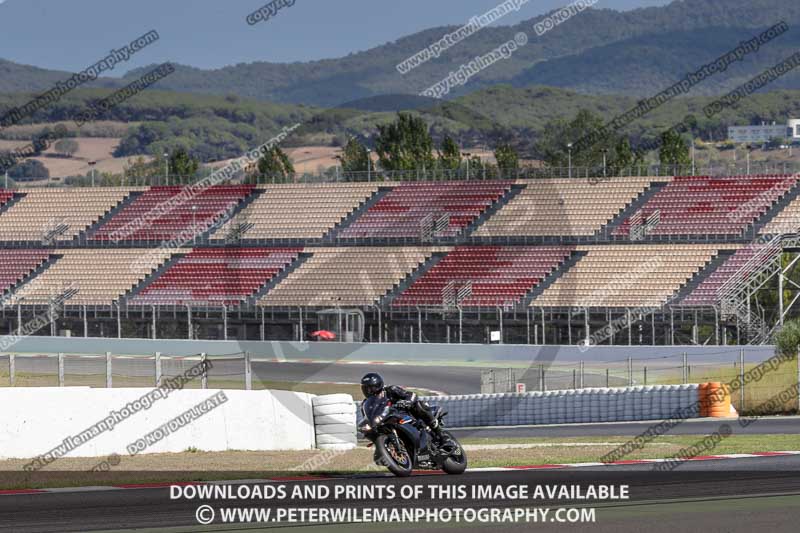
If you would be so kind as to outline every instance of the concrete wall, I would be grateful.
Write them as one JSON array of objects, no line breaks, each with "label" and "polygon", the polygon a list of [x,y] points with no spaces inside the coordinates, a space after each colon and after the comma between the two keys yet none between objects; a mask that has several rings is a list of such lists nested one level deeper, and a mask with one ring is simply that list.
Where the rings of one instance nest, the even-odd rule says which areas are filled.
[{"label": "concrete wall", "polygon": [[[310,394],[283,391],[249,391],[225,390],[227,401],[148,447],[143,453],[183,452],[190,448],[206,451],[243,450],[301,450],[313,448],[316,442]],[[148,393],[151,389],[96,389],[83,387],[55,388],[0,388],[0,404],[6,407],[0,411],[0,458],[31,458],[47,452],[62,443],[65,438],[76,435],[107,418],[113,410],[120,411],[128,404]],[[112,430],[102,432],[86,443],[66,453],[66,457],[96,457],[120,454],[123,468],[128,445],[221,391],[219,390],[175,390],[167,398],[155,400],[148,409],[142,409],[115,424]]]},{"label": "concrete wall", "polygon": [[[29,337],[20,340],[10,350],[20,353],[45,353],[104,354],[107,350],[118,355],[142,355],[160,352],[166,355],[193,355],[203,353],[211,355],[226,355],[248,351],[257,359],[280,360],[310,360],[327,361],[342,360],[391,362],[396,361],[492,362],[500,364],[517,361],[548,363],[578,362],[597,363],[620,360],[629,357],[638,359],[687,353],[691,363],[720,361],[720,352],[731,353],[726,362],[738,359],[738,346],[597,346],[583,352],[576,346],[562,346],[443,344],[305,342],[213,341],[161,340],[90,338]],[[746,362],[761,362],[774,355],[774,346],[743,346]]]}]

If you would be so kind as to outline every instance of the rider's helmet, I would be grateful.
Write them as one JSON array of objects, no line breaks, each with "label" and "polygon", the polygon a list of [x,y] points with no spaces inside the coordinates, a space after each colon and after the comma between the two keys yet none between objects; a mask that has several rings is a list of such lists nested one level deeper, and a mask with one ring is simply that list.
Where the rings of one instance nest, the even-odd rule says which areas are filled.
[{"label": "rider's helmet", "polygon": [[361,378],[361,389],[364,396],[368,398],[379,394],[383,391],[384,385],[384,380],[378,373],[369,373]]}]

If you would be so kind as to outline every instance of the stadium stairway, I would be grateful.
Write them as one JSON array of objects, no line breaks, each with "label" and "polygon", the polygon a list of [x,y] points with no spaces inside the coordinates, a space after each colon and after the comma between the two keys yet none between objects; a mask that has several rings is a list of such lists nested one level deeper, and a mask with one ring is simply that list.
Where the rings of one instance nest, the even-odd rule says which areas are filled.
[{"label": "stadium stairway", "polygon": [[120,302],[127,305],[127,301],[140,293],[154,282],[165,272],[174,265],[187,254],[185,253],[175,253],[167,261],[162,264],[153,272],[149,275],[136,286],[131,289],[120,297]]},{"label": "stadium stairway", "polygon": [[392,290],[387,293],[380,301],[380,305],[388,310],[392,304],[393,300],[405,291],[422,276],[423,276],[446,256],[448,252],[434,252],[428,260],[420,265],[410,273]]},{"label": "stadium stairway", "polygon": [[[615,230],[650,201],[650,199],[663,189],[669,182],[652,182],[650,187],[644,191],[616,216],[612,221],[607,224],[596,233],[594,237],[601,237],[606,241],[616,239],[612,235]],[[616,240],[620,240],[617,236]],[[629,240],[626,236],[625,240]]]},{"label": "stadium stairway", "polygon": [[24,193],[20,193],[14,192],[11,197],[6,200],[0,207],[0,216],[7,211],[12,207],[20,200],[25,196]]},{"label": "stadium stairway", "polygon": [[300,252],[295,260],[274,276],[265,284],[261,287],[252,295],[246,300],[253,305],[257,305],[257,302],[271,290],[278,285],[293,272],[305,263],[308,259],[312,257],[313,253],[304,252]]},{"label": "stadium stairway", "polygon": [[546,277],[523,298],[520,304],[521,309],[525,309],[530,306],[534,299],[541,295],[545,291],[566,272],[569,270],[589,252],[576,250],[572,252],[568,258],[563,262]]},{"label": "stadium stairway", "polygon": [[327,234],[323,236],[322,241],[329,244],[336,244],[338,240],[338,234],[351,225],[376,204],[391,191],[391,187],[379,187],[375,193],[363,203],[355,209],[348,215],[330,229]]},{"label": "stadium stairway", "polygon": [[[242,201],[235,205],[227,214],[227,220],[234,220],[254,201],[265,192],[263,189],[253,189],[251,193],[245,197]],[[214,225],[204,232],[196,236],[196,243],[209,244],[212,239],[217,236],[217,233],[221,231],[225,224],[218,224],[220,223]],[[241,244],[241,241],[246,241],[245,237],[235,244]],[[246,224],[246,220],[241,221]]]},{"label": "stadium stairway", "polygon": [[699,286],[728,260],[734,254],[736,250],[720,250],[718,254],[708,263],[695,274],[678,292],[673,301],[680,306],[684,299],[688,297]]},{"label": "stadium stairway", "polygon": [[0,300],[4,301],[6,297],[12,294],[27,284],[50,268],[55,262],[63,256],[60,255],[50,254],[47,260],[43,262],[25,276],[17,283],[4,292],[0,297]]},{"label": "stadium stairway", "polygon": [[[467,239],[483,224],[525,189],[527,185],[518,184],[514,184],[507,193],[502,196],[485,210],[463,230],[457,239],[459,244]],[[475,240],[479,242],[483,239],[477,238]]]},{"label": "stadium stairway", "polygon": [[753,237],[761,232],[765,226],[771,222],[775,217],[793,201],[800,196],[800,181],[796,181],[794,186],[767,210],[753,225],[751,231],[747,232],[746,236]]},{"label": "stadium stairway", "polygon": [[[94,235],[103,225],[114,217],[143,194],[143,191],[132,191],[122,201],[109,211],[94,224],[90,227],[80,232],[72,242],[72,246],[86,246],[88,242],[92,239]],[[58,243],[62,245],[70,246],[69,242],[65,243]]]}]

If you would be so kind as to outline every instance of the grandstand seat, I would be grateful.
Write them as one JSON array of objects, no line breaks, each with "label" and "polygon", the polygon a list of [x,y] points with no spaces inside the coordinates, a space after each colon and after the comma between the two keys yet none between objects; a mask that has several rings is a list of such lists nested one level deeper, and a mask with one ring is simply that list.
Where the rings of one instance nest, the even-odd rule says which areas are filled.
[{"label": "grandstand seat", "polygon": [[726,244],[710,245],[678,244],[666,245],[636,244],[632,245],[607,245],[578,248],[587,253],[576,264],[561,276],[531,303],[531,307],[567,307],[590,308],[661,307],[671,300],[685,284],[715,257],[720,249],[735,249],[739,246]]},{"label": "grandstand seat", "polygon": [[91,239],[99,241],[169,241],[183,237],[189,239],[203,233],[233,209],[253,192],[253,185],[220,185],[204,188],[193,194],[191,187],[173,186],[160,186],[150,188],[134,200],[108,221],[98,228]]},{"label": "grandstand seat", "polygon": [[741,248],[733,253],[730,257],[695,288],[688,296],[684,298],[681,304],[688,306],[712,306],[718,304],[717,291],[747,263],[765,244],[759,243],[754,243]]},{"label": "grandstand seat", "polygon": [[445,298],[444,292],[450,287],[455,290],[467,283],[471,283],[470,295],[458,302],[465,307],[498,306],[516,304],[545,277],[570,255],[572,246],[543,247],[459,246],[448,254],[393,301],[394,307],[442,305]]},{"label": "grandstand seat", "polygon": [[349,247],[345,248],[308,248],[307,252],[314,254],[293,271],[275,287],[270,290],[259,300],[258,305],[268,307],[289,307],[302,306],[315,307],[362,306],[375,305],[413,271],[430,258],[435,251],[447,251],[447,248],[423,247]]},{"label": "grandstand seat", "polygon": [[614,231],[613,235],[620,237],[629,237],[633,218],[646,218],[655,212],[659,212],[659,222],[647,234],[657,236],[685,235],[692,236],[740,236],[776,202],[796,184],[796,178],[789,176],[764,176],[703,177],[677,177],[654,196],[635,214]]},{"label": "grandstand seat", "polygon": [[160,249],[65,249],[52,251],[53,262],[48,268],[13,292],[8,298],[9,305],[20,303],[27,305],[47,305],[54,299],[68,293],[72,294],[65,303],[69,305],[93,305],[110,306],[119,301],[121,297],[148,276],[171,256],[171,251]]},{"label": "grandstand seat", "polygon": [[282,184],[259,186],[263,191],[254,201],[239,213],[216,234],[216,238],[220,239],[229,234],[234,226],[249,226],[242,235],[243,239],[267,240],[303,240],[320,239],[378,191],[378,183],[324,183],[322,184]]},{"label": "grandstand seat", "polygon": [[10,290],[17,284],[48,260],[49,256],[49,252],[45,250],[29,249],[0,249],[0,294],[3,294]]},{"label": "grandstand seat", "polygon": [[223,305],[230,306],[238,304],[253,294],[296,259],[301,250],[296,248],[221,248],[219,249],[197,249],[179,259],[160,276],[127,302],[132,305],[191,305],[214,306]]},{"label": "grandstand seat", "polygon": [[46,241],[70,241],[89,228],[120,203],[131,193],[133,189],[104,187],[80,188],[27,189],[19,200],[0,216],[0,242]]},{"label": "grandstand seat", "polygon": [[477,229],[473,235],[477,237],[514,237],[523,236],[536,237],[591,236],[598,232],[650,186],[655,181],[666,181],[670,178],[629,177],[625,178],[611,178],[594,183],[585,180],[569,179],[549,179],[523,180],[518,183],[526,185],[524,189]]},{"label": "grandstand seat", "polygon": [[434,233],[435,236],[450,237],[457,235],[482,213],[511,189],[513,182],[507,181],[470,181],[468,182],[435,182],[403,183],[396,186],[348,227],[344,228],[338,235],[342,238],[418,238],[422,235],[426,219],[433,223],[445,216],[449,218],[447,226]]}]

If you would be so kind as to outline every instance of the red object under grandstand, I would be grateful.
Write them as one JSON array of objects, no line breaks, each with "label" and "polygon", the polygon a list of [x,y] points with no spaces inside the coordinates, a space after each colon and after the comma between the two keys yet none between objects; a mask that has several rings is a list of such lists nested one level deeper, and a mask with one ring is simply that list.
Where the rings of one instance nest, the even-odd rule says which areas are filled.
[{"label": "red object under grandstand", "polygon": [[[796,184],[796,178],[788,176],[685,177],[677,177],[649,200],[634,216],[643,220],[658,212],[660,221],[647,234],[656,236],[679,235],[716,235],[739,236],[777,200],[789,191]],[[629,236],[631,227],[630,218],[614,231],[614,236]]]},{"label": "red object under grandstand", "polygon": [[129,301],[130,305],[182,305],[186,304],[205,305],[236,305],[253,294],[296,259],[301,249],[293,248],[276,249],[272,248],[223,248],[219,249],[196,249],[180,259],[157,279]]},{"label": "red object under grandstand", "polygon": [[325,330],[319,330],[311,333],[312,337],[327,341],[335,340],[337,335],[333,332]]},{"label": "red object under grandstand", "polygon": [[451,252],[394,300],[393,305],[397,307],[425,305],[443,305],[449,285],[456,294],[461,287],[471,283],[471,291],[459,304],[466,307],[487,306],[501,306],[518,302],[544,278],[568,258],[574,248],[568,246],[514,247],[490,246],[460,246]]},{"label": "red object under grandstand", "polygon": [[187,199],[175,198],[185,190],[180,186],[156,186],[146,191],[99,228],[93,238],[97,240],[134,241],[167,241],[183,236],[191,239],[192,235],[202,234],[227,212],[252,193],[254,187],[250,185],[227,185],[209,187],[190,197],[186,191]]},{"label": "red object under grandstand", "polygon": [[456,235],[509,190],[514,183],[509,181],[470,181],[468,182],[433,182],[401,184],[396,186],[349,227],[343,229],[339,236],[343,238],[419,238],[426,224],[435,228],[437,222],[442,221],[443,227],[433,232],[434,236],[450,237]]},{"label": "red object under grandstand", "polygon": [[12,249],[0,250],[0,293],[6,292],[44,263],[49,257],[49,252],[45,250],[25,249],[16,250]]}]

